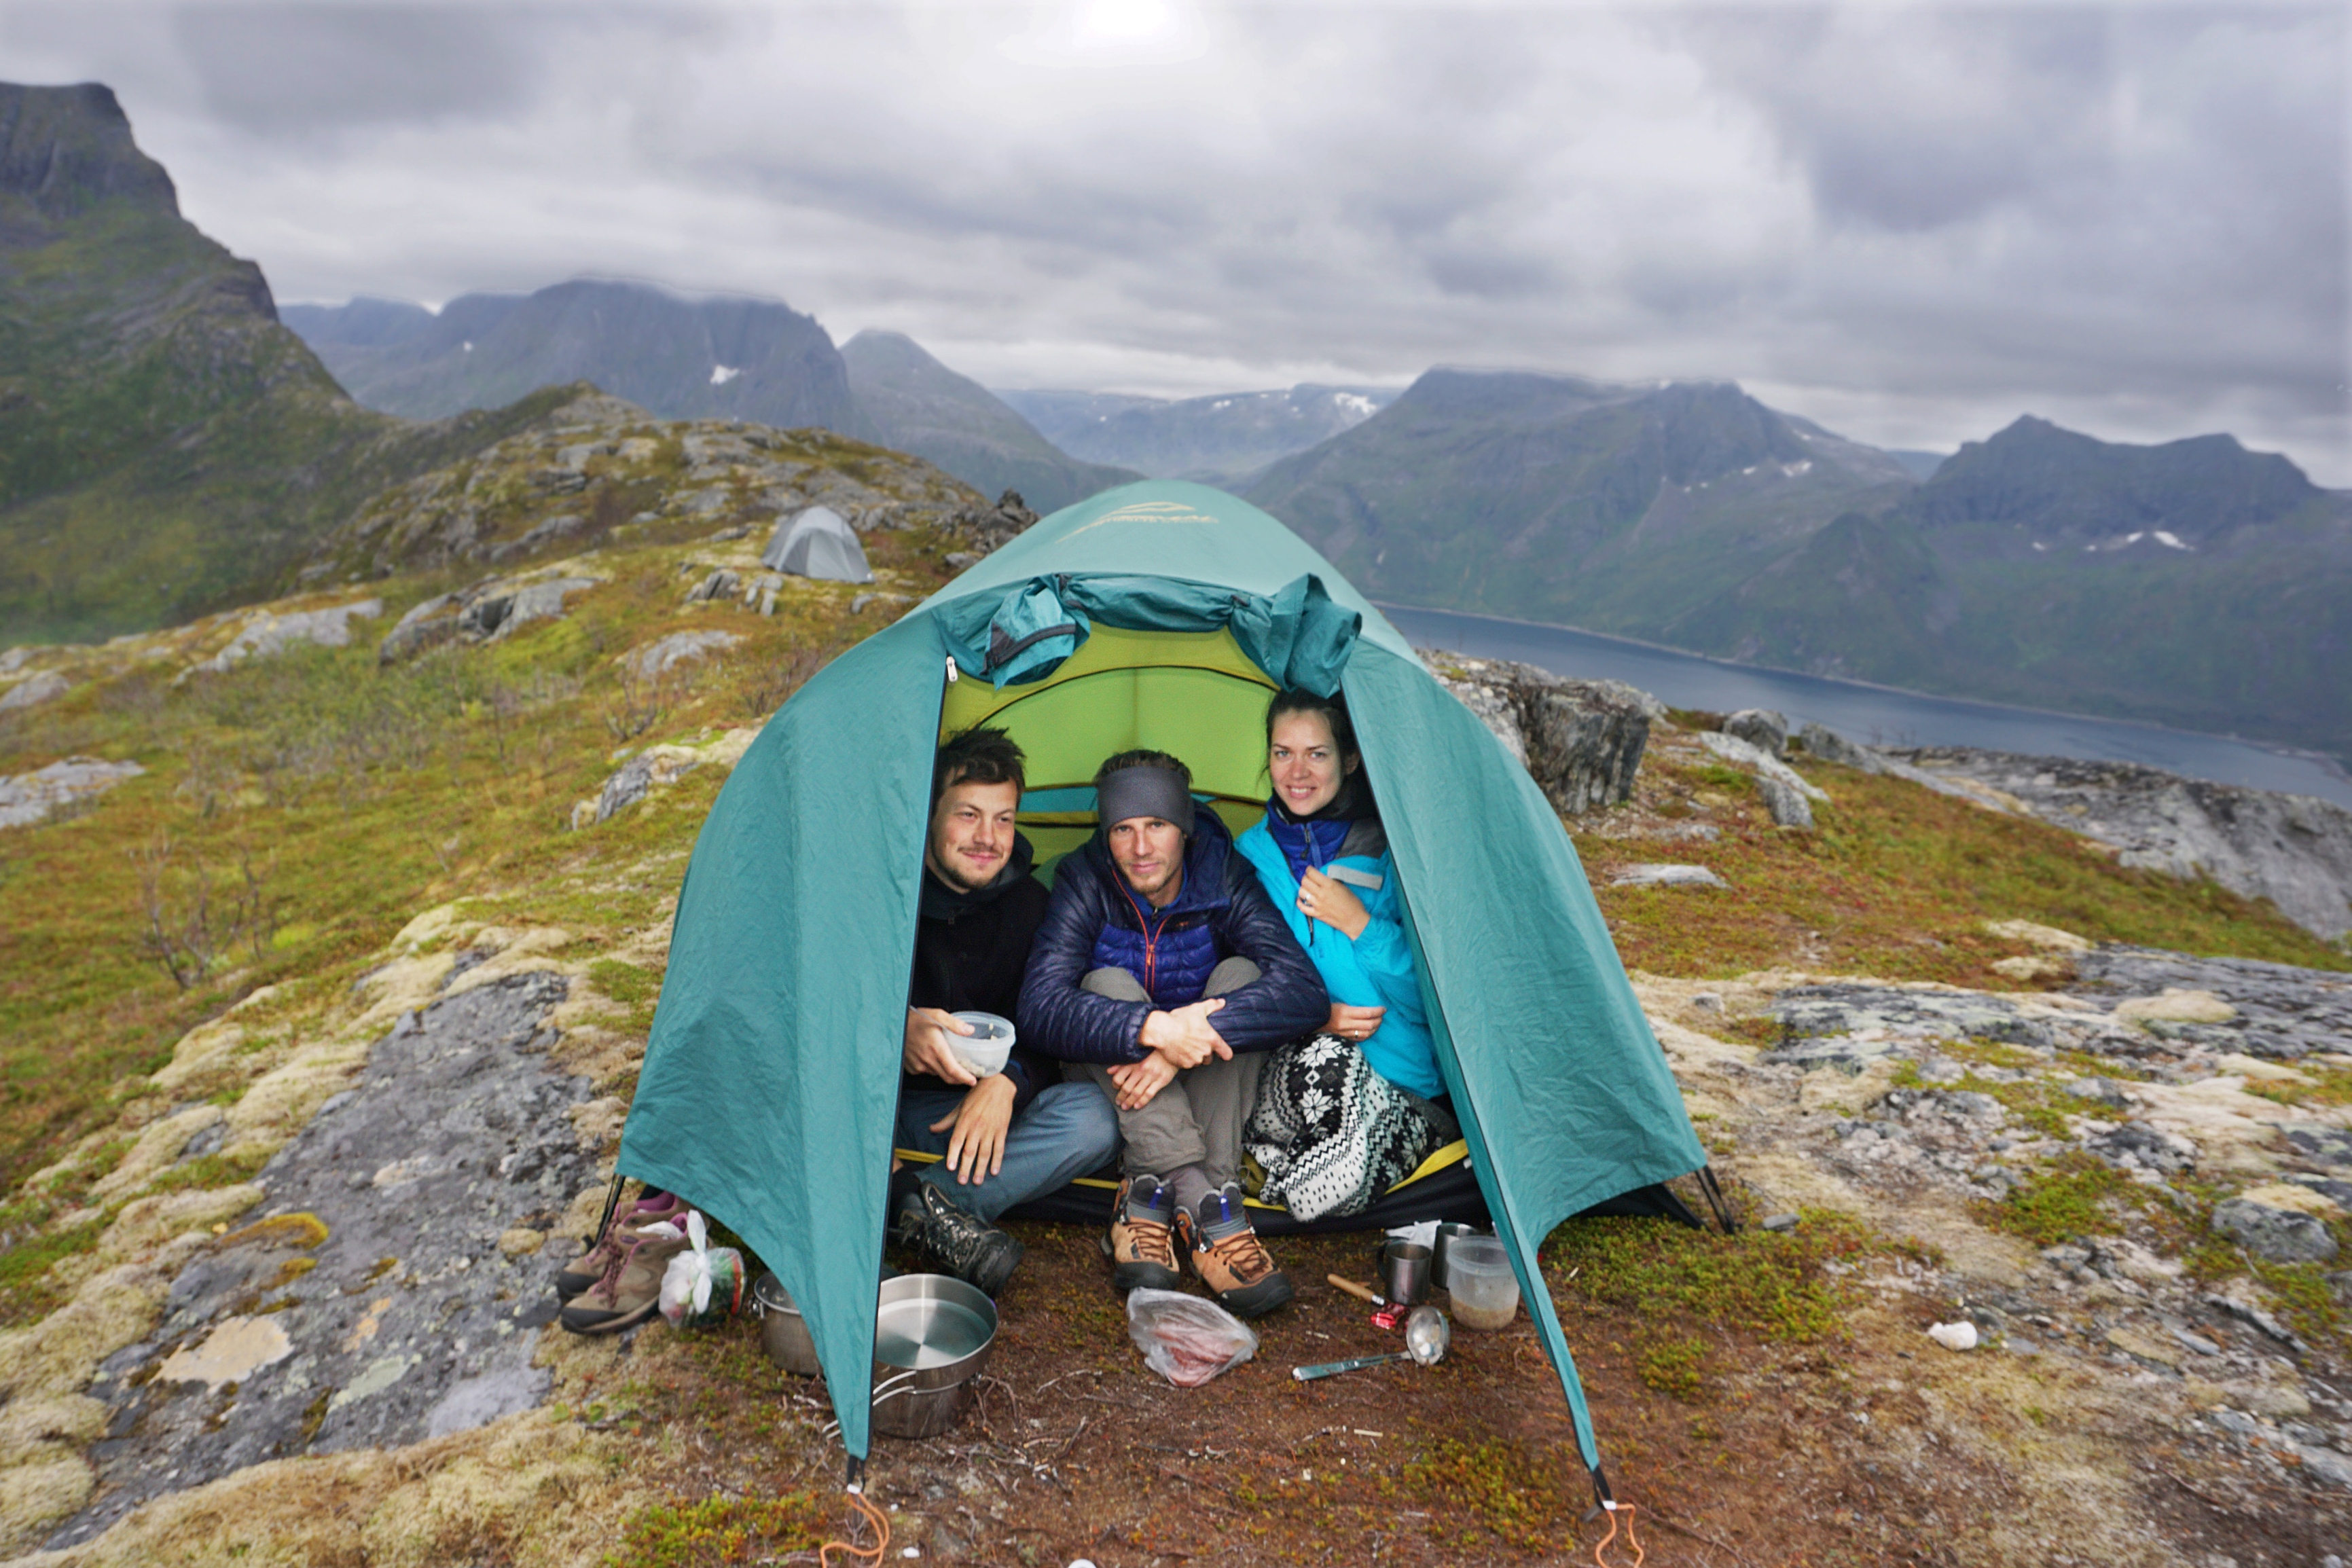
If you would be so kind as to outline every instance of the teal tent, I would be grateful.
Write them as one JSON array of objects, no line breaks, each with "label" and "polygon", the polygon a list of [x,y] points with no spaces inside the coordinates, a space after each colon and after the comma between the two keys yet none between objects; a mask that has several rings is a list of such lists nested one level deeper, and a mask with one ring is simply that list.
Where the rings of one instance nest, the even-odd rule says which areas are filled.
[{"label": "teal tent", "polygon": [[1320,557],[1276,520],[1224,493],[1185,482],[1142,482],[1109,491],[1049,517],[820,672],[775,715],[738,766],[701,831],[681,892],[667,976],[619,1160],[620,1173],[678,1193],[736,1230],[777,1270],[813,1333],[854,1469],[868,1450],[870,1375],[896,1096],[933,751],[943,736],[984,720],[1010,729],[1030,758],[1023,820],[1045,862],[1092,831],[1091,774],[1105,755],[1138,746],[1169,749],[1194,768],[1197,791],[1236,829],[1255,821],[1265,793],[1263,709],[1276,685],[1345,691],[1394,855],[1441,1060],[1476,1178],[1570,1405],[1580,1454],[1599,1477],[1599,1456],[1579,1377],[1538,1269],[1538,1245],[1564,1217],[1703,1166],[1706,1160],[1558,816],[1517,761],[1417,661],[1405,640]]}]

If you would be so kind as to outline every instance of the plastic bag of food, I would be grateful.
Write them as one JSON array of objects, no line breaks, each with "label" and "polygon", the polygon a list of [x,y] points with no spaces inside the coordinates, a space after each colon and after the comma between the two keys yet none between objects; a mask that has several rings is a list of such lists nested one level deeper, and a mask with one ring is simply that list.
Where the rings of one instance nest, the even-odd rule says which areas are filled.
[{"label": "plastic bag of food", "polygon": [[[700,1326],[733,1317],[740,1312],[744,1286],[744,1266],[740,1252],[732,1248],[709,1249],[706,1223],[698,1211],[688,1210],[683,1233],[690,1247],[672,1258],[666,1270],[659,1292],[659,1311],[673,1327]],[[672,1221],[648,1228],[651,1233],[677,1239]]]},{"label": "plastic bag of food", "polygon": [[1137,1288],[1128,1297],[1129,1333],[1150,1368],[1178,1386],[1195,1387],[1253,1358],[1260,1340],[1250,1328],[1212,1301],[1177,1291]]}]

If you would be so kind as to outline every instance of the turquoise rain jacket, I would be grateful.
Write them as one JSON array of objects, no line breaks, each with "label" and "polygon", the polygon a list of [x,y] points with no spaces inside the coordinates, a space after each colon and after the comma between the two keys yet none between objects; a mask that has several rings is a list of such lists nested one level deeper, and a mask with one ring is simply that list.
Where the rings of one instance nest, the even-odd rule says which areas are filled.
[{"label": "turquoise rain jacket", "polygon": [[1426,1099],[1441,1097],[1446,1089],[1438,1069],[1419,975],[1405,931],[1393,856],[1385,850],[1376,858],[1343,854],[1329,863],[1381,879],[1378,888],[1349,884],[1370,917],[1361,936],[1352,941],[1325,921],[1309,922],[1297,908],[1300,886],[1279,846],[1261,821],[1240,836],[1235,846],[1256,871],[1263,885],[1322,977],[1330,1001],[1387,1009],[1379,1028],[1360,1045],[1368,1062],[1386,1080]]}]

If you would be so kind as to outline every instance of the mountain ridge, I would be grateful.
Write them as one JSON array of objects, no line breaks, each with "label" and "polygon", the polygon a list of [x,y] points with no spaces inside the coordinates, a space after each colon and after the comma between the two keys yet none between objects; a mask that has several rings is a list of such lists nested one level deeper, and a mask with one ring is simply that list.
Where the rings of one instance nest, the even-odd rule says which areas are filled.
[{"label": "mountain ridge", "polygon": [[1142,476],[1131,470],[1081,461],[1054,445],[1028,420],[979,383],[950,370],[908,335],[870,328],[851,338],[841,350],[859,408],[885,444],[928,460],[990,496],[1016,490],[1033,509],[1045,514]]},{"label": "mountain ridge", "polygon": [[442,418],[467,408],[496,407],[545,386],[585,381],[667,418],[740,418],[779,428],[821,426],[859,439],[870,433],[853,404],[847,371],[831,340],[814,319],[778,301],[729,296],[694,298],[644,283],[578,278],[525,294],[467,293],[434,312],[405,302],[361,298],[343,307],[289,306],[282,314],[358,401],[374,409],[414,418]]},{"label": "mountain ridge", "polygon": [[1943,460],[1923,482],[1899,459],[1763,406],[1728,382],[1630,385],[1528,371],[1433,371],[1372,420],[1267,469],[1244,493],[1305,534],[1372,594],[1401,603],[1501,614],[1640,638],[1696,653],[1956,695],[2237,733],[2352,757],[2352,698],[2336,671],[2352,649],[2352,497],[2315,486],[2290,461],[2216,434],[2146,446],[2102,442],[2029,415]]},{"label": "mountain ridge", "polygon": [[997,394],[1062,449],[1082,459],[1128,466],[1152,477],[1184,478],[1216,484],[1244,482],[1277,459],[1309,447],[1367,419],[1398,397],[1398,389],[1300,383],[1287,389],[1220,393],[1179,400],[1066,391],[997,391]]}]

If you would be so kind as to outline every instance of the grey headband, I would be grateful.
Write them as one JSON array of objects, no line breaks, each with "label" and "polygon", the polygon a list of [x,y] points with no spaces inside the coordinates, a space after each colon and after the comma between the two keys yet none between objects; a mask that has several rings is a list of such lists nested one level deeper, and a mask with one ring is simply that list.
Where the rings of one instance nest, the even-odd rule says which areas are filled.
[{"label": "grey headband", "polygon": [[1118,821],[1139,817],[1154,817],[1171,822],[1189,837],[1194,827],[1194,802],[1180,774],[1157,766],[1138,766],[1119,769],[1102,778],[1097,784],[1097,822],[1106,830]]}]

